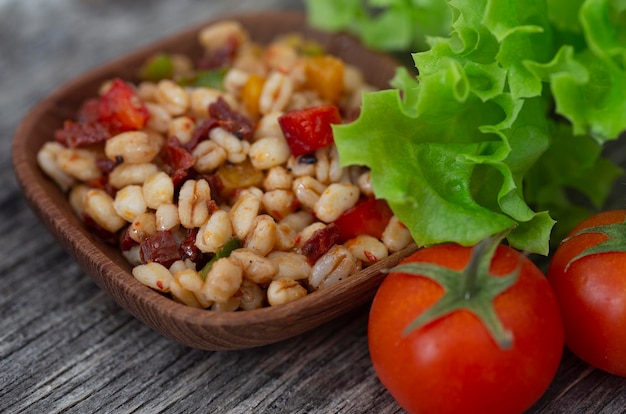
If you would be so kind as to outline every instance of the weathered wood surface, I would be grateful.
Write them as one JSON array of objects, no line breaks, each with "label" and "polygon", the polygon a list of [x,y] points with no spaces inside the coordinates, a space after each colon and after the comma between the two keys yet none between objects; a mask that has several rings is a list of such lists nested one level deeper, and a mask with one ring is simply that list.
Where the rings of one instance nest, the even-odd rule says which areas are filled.
[{"label": "weathered wood surface", "polygon": [[[245,351],[205,352],[186,348],[162,337],[140,323],[99,290],[37,220],[21,196],[11,168],[10,150],[13,133],[21,117],[37,102],[66,80],[107,60],[173,32],[225,12],[247,9],[303,9],[299,0],[202,1],[198,0],[156,1],[0,0],[0,217],[0,413],[103,412],[233,412],[399,413],[403,412],[377,380],[369,361],[366,336],[367,307],[363,308],[304,335],[273,345]],[[537,413],[626,413],[626,380],[594,370],[567,352],[553,385],[530,412]]]}]

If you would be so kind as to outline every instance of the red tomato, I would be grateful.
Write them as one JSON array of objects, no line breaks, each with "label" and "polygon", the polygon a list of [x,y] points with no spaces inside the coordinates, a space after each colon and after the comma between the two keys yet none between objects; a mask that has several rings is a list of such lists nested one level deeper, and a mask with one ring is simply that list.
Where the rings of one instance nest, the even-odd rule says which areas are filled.
[{"label": "red tomato", "polygon": [[335,222],[339,230],[339,235],[341,240],[348,240],[362,234],[366,234],[380,239],[389,221],[393,215],[393,213],[386,201],[382,199],[368,198],[353,207],[341,215]]},{"label": "red tomato", "polygon": [[[371,307],[368,331],[369,349],[374,368],[381,381],[401,406],[411,413],[519,413],[529,408],[547,389],[557,370],[563,350],[563,330],[556,298],[545,277],[532,262],[515,250],[501,245],[496,249],[490,266],[491,282],[515,270],[519,265],[519,275],[512,285],[490,301],[501,324],[513,334],[513,341],[509,349],[501,348],[480,320],[468,310],[461,309],[437,318],[405,335],[403,330],[442,297],[444,290],[440,284],[423,276],[392,271],[381,284]],[[454,244],[445,244],[422,249],[405,259],[402,263],[424,262],[459,271],[466,268],[472,249]]]},{"label": "red tomato", "polygon": [[[548,271],[548,278],[554,289],[560,304],[564,322],[566,344],[571,351],[583,360],[593,366],[617,375],[626,376],[626,242],[626,223],[626,210],[616,210],[600,213],[580,223],[559,246],[554,255]],[[607,241],[612,244],[605,245],[604,251],[584,256],[571,261],[585,250]],[[596,231],[575,235],[580,232],[597,226],[603,226],[604,231],[617,231],[613,237]]]},{"label": "red tomato", "polygon": [[287,112],[279,117],[278,121],[291,151],[294,156],[299,156],[323,147],[333,142],[332,124],[337,124],[341,123],[341,116],[338,108],[333,105],[325,105],[321,106]]},{"label": "red tomato", "polygon": [[101,97],[98,109],[100,121],[107,124],[112,133],[142,129],[149,118],[149,112],[141,100],[136,94],[133,88],[121,79],[115,79],[108,90]]}]

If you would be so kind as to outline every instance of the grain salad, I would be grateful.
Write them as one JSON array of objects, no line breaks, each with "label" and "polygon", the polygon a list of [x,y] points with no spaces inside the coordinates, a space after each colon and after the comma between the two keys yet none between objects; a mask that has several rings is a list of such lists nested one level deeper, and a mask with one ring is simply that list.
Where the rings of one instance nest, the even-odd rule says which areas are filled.
[{"label": "grain salad", "polygon": [[358,166],[341,167],[332,136],[332,125],[351,122],[358,114],[362,92],[370,89],[358,69],[325,52],[320,45],[293,35],[282,36],[265,46],[254,43],[237,21],[223,21],[202,29],[197,36],[204,53],[197,61],[179,54],[156,54],[141,67],[136,82],[117,78],[104,82],[98,95],[82,104],[75,119],[68,120],[38,152],[39,167],[67,193],[70,204],[86,226],[104,240],[119,247],[132,266],[132,274],[140,282],[189,306],[219,311],[248,310],[287,303],[339,281],[407,246],[412,241],[409,232],[395,217],[384,200],[376,199],[371,187],[368,169]]}]

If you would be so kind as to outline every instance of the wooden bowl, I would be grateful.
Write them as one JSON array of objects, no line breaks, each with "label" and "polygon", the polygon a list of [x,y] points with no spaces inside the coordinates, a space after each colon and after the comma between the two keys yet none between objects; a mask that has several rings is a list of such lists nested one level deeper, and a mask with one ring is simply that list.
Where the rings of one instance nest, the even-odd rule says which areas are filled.
[{"label": "wooden bowl", "polygon": [[[384,275],[379,270],[392,266],[415,249],[411,247],[388,258],[331,287],[318,291],[296,301],[280,306],[229,313],[221,313],[184,306],[143,285],[132,276],[130,266],[118,249],[104,243],[84,226],[72,210],[65,194],[38,167],[36,156],[42,145],[53,138],[53,131],[61,126],[65,119],[73,119],[80,104],[87,98],[95,96],[102,81],[116,76],[135,81],[138,68],[147,57],[157,52],[178,52],[197,57],[201,51],[196,36],[199,29],[211,22],[206,23],[164,39],[89,72],[63,86],[29,112],[17,130],[12,147],[14,171],[27,200],[47,228],[55,235],[66,250],[78,260],[85,272],[93,278],[97,285],[137,318],[163,335],[191,347],[207,350],[224,350],[250,348],[284,340],[316,327],[370,300]],[[268,12],[246,15],[236,15],[223,17],[238,20],[249,32],[252,39],[260,44],[268,43],[279,34],[298,32],[325,45],[330,52],[361,68],[368,82],[379,88],[387,88],[397,63],[389,57],[367,50],[351,37],[339,34],[327,34],[309,28],[302,13]]]}]

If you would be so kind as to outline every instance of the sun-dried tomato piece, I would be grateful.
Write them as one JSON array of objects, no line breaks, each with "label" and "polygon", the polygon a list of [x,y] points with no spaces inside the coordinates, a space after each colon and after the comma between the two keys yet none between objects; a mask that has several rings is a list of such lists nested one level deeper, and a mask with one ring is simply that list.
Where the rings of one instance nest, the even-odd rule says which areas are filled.
[{"label": "sun-dried tomato piece", "polygon": [[224,192],[224,186],[220,178],[217,174],[213,173],[214,174],[199,174],[198,177],[206,180],[209,184],[211,191],[211,199],[212,203],[209,206],[209,210],[212,214],[215,210],[216,206],[219,210],[219,205],[227,202]]},{"label": "sun-dried tomato piece", "polygon": [[220,96],[216,102],[210,104],[208,108],[209,117],[197,125],[192,137],[188,142],[184,144],[184,148],[191,152],[202,140],[209,139],[209,133],[213,128],[220,127],[230,132],[238,138],[244,140],[249,140],[252,136],[254,129],[252,121],[242,114],[233,110],[227,102]]},{"label": "sun-dried tomato piece", "polygon": [[216,69],[229,66],[233,60],[239,47],[240,43],[239,39],[235,36],[231,36],[226,39],[223,45],[211,51],[207,51],[198,63],[199,69]]},{"label": "sun-dried tomato piece", "polygon": [[55,140],[65,146],[72,148],[88,145],[100,142],[106,141],[111,135],[106,127],[99,123],[95,123],[87,124],[66,120],[62,128],[55,131]]},{"label": "sun-dried tomato piece", "polygon": [[96,161],[96,165],[101,172],[106,175],[108,175],[118,164],[117,162],[103,157],[99,157]]},{"label": "sun-dried tomato piece", "polygon": [[117,234],[109,231],[100,226],[89,214],[83,213],[82,215],[82,219],[87,228],[96,235],[102,240],[106,243],[112,245],[117,245],[118,241],[118,237]]},{"label": "sun-dried tomato piece", "polygon": [[107,175],[102,175],[100,177],[85,181],[85,185],[91,188],[99,189],[105,191],[109,195],[114,198],[118,190],[110,184],[109,180]]},{"label": "sun-dried tomato piece", "polygon": [[333,246],[338,242],[340,236],[338,227],[332,223],[327,226],[316,231],[313,234],[302,246],[301,251],[306,256],[309,263],[313,264]]},{"label": "sun-dried tomato piece", "polygon": [[171,266],[176,261],[181,259],[178,246],[171,231],[158,231],[140,244],[140,250],[141,258],[145,263],[154,262],[159,263],[166,267]]},{"label": "sun-dried tomato piece", "polygon": [[120,239],[119,244],[120,242],[120,247],[122,251],[127,251],[131,249],[133,247],[138,245],[139,243],[130,237],[130,226],[127,226]]},{"label": "sun-dried tomato piece", "polygon": [[195,261],[201,253],[195,243],[197,234],[198,232],[198,228],[191,229],[187,229],[186,235],[179,247],[179,253],[182,259],[192,259],[190,260]]},{"label": "sun-dried tomato piece", "polygon": [[176,186],[189,175],[189,170],[194,166],[194,159],[192,154],[182,145],[177,137],[171,135],[167,140],[162,150],[161,155],[162,160],[169,168],[169,173],[175,186]]},{"label": "sun-dried tomato piece", "polygon": [[250,139],[254,130],[254,125],[246,116],[232,109],[225,99],[219,97],[216,102],[210,104],[208,108],[209,115],[219,121],[219,126],[230,132],[240,139],[245,140]]},{"label": "sun-dried tomato piece", "polygon": [[213,118],[209,118],[204,120],[198,125],[197,124],[191,139],[183,145],[188,151],[192,151],[196,147],[198,143],[204,140],[209,139],[209,133],[212,128],[219,126],[218,120]]}]

